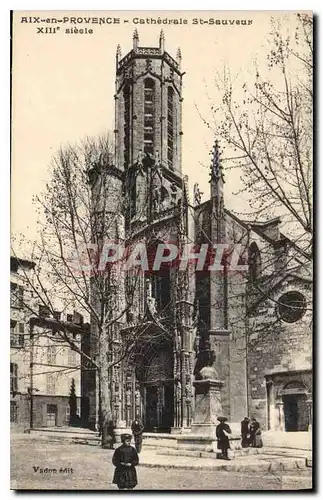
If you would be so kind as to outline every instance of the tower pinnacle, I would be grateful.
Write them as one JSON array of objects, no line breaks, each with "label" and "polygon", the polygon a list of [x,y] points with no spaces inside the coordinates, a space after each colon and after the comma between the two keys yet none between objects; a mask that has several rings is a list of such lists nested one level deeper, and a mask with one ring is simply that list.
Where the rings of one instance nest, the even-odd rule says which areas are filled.
[{"label": "tower pinnacle", "polygon": [[181,58],[182,60],[181,50],[182,49],[178,48],[176,56],[176,59],[180,69],[181,66]]},{"label": "tower pinnacle", "polygon": [[211,168],[211,173],[210,171],[211,178],[211,182],[212,180],[219,181],[220,177],[223,183],[224,179],[222,167],[220,156],[219,144],[217,139],[216,139],[212,150],[210,154],[212,155]]},{"label": "tower pinnacle", "polygon": [[137,50],[139,41],[139,35],[137,30],[135,27],[133,34],[133,49],[136,50]]},{"label": "tower pinnacle", "polygon": [[220,155],[219,144],[217,140],[215,140],[212,152],[211,153],[212,157],[211,166],[210,176],[211,198],[213,206],[213,212],[215,217],[217,221],[213,230],[214,237],[216,238],[215,241],[220,242],[223,235],[223,229],[221,225],[224,214],[224,177],[221,162]]},{"label": "tower pinnacle", "polygon": [[116,54],[116,61],[117,65],[120,60],[122,56],[121,48],[120,44],[117,45]]},{"label": "tower pinnacle", "polygon": [[165,37],[163,29],[160,31],[159,44],[160,52],[163,53],[165,49]]}]

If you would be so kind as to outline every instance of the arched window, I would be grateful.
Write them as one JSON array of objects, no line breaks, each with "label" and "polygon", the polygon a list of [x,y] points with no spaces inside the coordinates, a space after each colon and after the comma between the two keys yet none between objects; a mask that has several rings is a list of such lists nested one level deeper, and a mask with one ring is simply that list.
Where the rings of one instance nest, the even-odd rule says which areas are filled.
[{"label": "arched window", "polygon": [[261,255],[258,247],[256,243],[254,242],[250,244],[249,251],[249,273],[250,281],[252,282],[256,280],[261,274]]},{"label": "arched window", "polygon": [[147,78],[144,82],[144,153],[154,154],[154,135],[155,113],[155,83],[153,79]]},{"label": "arched window", "polygon": [[129,167],[130,155],[130,91],[130,86],[126,85],[123,90],[124,102],[124,165],[125,169]]},{"label": "arched window", "polygon": [[174,150],[174,92],[173,88],[169,86],[167,90],[167,145],[168,149],[167,152],[168,166],[173,170]]},{"label": "arched window", "polygon": [[170,305],[170,269],[163,269],[161,274],[158,272],[153,272],[151,276],[152,284],[152,295],[156,302],[156,308],[158,312],[165,316],[167,312],[167,309]]},{"label": "arched window", "polygon": [[[153,267],[155,258],[159,244],[164,244],[158,240],[151,243],[148,247],[148,255],[149,271],[146,276],[150,283],[151,291],[151,295],[155,302],[156,311],[162,315],[160,316],[167,316],[169,312],[168,310],[170,306],[171,294],[171,262],[162,262],[159,267],[159,269],[154,270]],[[168,254],[169,250],[165,249],[164,252],[164,256]]]}]

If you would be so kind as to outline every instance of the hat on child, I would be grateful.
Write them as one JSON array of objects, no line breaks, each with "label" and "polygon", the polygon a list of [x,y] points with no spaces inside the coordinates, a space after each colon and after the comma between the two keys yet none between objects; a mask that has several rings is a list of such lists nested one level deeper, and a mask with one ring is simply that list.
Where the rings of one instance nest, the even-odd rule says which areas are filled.
[{"label": "hat on child", "polygon": [[126,434],[122,434],[121,437],[121,441],[123,442],[129,439],[131,440],[131,436],[132,438],[131,434],[125,433]]}]

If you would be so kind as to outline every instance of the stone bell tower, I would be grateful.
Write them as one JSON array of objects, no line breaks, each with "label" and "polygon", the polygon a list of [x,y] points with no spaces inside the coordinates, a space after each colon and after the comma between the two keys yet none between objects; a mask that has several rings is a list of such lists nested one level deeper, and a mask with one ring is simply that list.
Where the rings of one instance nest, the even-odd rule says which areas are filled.
[{"label": "stone bell tower", "polygon": [[[181,53],[178,49],[176,61],[165,50],[165,40],[163,30],[160,34],[158,47],[139,47],[139,36],[136,29],[133,34],[133,49],[122,58],[120,45],[118,46],[116,56],[115,124],[116,165],[124,170],[127,184],[125,190],[129,198],[127,218],[129,224],[149,219],[156,205],[161,205],[164,199],[172,196],[171,184],[175,184],[174,191],[181,185],[181,135],[182,82],[181,63]],[[162,191],[162,177],[170,182],[168,193]]]}]

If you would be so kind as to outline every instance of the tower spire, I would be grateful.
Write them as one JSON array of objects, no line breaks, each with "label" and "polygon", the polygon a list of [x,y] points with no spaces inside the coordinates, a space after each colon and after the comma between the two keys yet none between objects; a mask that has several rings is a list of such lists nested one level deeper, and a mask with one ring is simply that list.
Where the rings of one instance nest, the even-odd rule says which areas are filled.
[{"label": "tower spire", "polygon": [[120,44],[117,45],[116,54],[116,63],[118,67],[118,64],[122,56],[121,48]]},{"label": "tower spire", "polygon": [[212,157],[211,164],[211,169],[210,173],[211,177],[211,181],[214,180],[218,183],[220,179],[224,184],[224,178],[221,160],[220,156],[219,143],[217,139],[216,138],[211,152],[212,153],[210,153]]},{"label": "tower spire", "polygon": [[159,40],[159,44],[160,52],[163,53],[165,49],[165,37],[163,29],[161,29],[160,34]]},{"label": "tower spire", "polygon": [[133,49],[136,51],[138,47],[139,41],[139,35],[137,30],[135,27],[133,34]]},{"label": "tower spire", "polygon": [[181,66],[181,59],[182,61],[181,49],[179,48],[177,49],[176,60],[180,69]]},{"label": "tower spire", "polygon": [[210,176],[212,208],[215,219],[216,220],[214,230],[213,232],[217,242],[220,242],[223,235],[223,230],[224,204],[224,178],[221,160],[218,140],[215,140],[213,148],[211,154],[212,155]]}]

